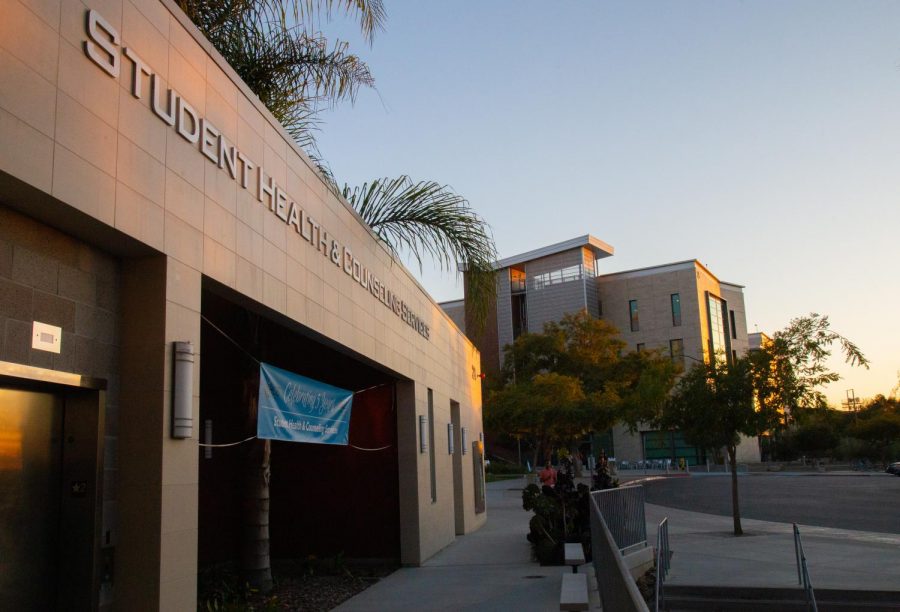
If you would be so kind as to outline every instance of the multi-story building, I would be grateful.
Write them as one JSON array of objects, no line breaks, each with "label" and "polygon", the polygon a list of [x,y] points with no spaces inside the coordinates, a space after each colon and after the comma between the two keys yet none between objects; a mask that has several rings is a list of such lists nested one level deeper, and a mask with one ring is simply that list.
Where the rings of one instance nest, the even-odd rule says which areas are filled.
[{"label": "multi-story building", "polygon": [[[523,332],[540,332],[545,322],[559,320],[564,314],[585,310],[593,316],[604,318],[620,330],[621,336],[631,350],[660,349],[685,366],[710,359],[734,359],[748,350],[748,338],[742,285],[722,281],[697,259],[608,274],[600,274],[599,261],[614,254],[613,248],[593,236],[587,235],[497,261],[497,301],[483,332],[471,335],[482,354],[482,368],[489,373],[499,370],[502,360],[503,348]],[[687,445],[679,434],[642,429],[639,435],[631,435],[622,426],[613,430],[613,451],[618,460],[631,460],[682,457],[692,464],[703,459],[703,452]],[[458,324],[465,324],[465,301],[459,300],[441,304]],[[741,461],[758,460],[758,447],[749,442],[739,449]]]}]

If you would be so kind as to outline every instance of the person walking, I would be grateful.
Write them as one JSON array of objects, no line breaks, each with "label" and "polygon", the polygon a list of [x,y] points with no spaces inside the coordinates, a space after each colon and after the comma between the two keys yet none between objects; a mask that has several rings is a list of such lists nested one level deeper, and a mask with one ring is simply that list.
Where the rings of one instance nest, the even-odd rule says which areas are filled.
[{"label": "person walking", "polygon": [[550,461],[547,461],[543,470],[539,471],[539,477],[542,485],[552,487],[556,486],[556,480],[557,474],[555,469],[551,465]]}]

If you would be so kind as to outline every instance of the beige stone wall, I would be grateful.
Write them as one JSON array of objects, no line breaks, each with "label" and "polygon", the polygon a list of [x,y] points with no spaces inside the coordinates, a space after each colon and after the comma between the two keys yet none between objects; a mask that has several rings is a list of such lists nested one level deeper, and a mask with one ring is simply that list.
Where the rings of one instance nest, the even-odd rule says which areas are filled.
[{"label": "beige stone wall", "polygon": [[717,279],[703,269],[697,268],[697,298],[699,306],[698,310],[700,319],[701,341],[703,359],[707,360],[711,358],[709,351],[709,312],[707,302],[706,292],[719,297],[723,297],[720,285]]},{"label": "beige stone wall", "polygon": [[[5,204],[126,258],[127,303],[123,307],[129,358],[122,360],[122,389],[135,419],[123,431],[119,446],[122,533],[137,540],[123,539],[118,551],[116,596],[142,609],[188,610],[195,607],[197,515],[197,440],[168,438],[171,341],[191,339],[198,348],[197,378],[200,370],[200,285],[203,274],[412,381],[412,390],[398,415],[404,562],[419,563],[455,538],[451,457],[441,448],[451,400],[457,401],[471,442],[481,431],[481,401],[478,353],[401,264],[378,242],[346,203],[332,194],[290,138],[170,2],[119,0],[8,0],[0,24],[0,193]],[[148,74],[143,74],[140,98],[133,95],[133,62],[123,55],[126,47],[136,53],[164,90],[171,88],[253,164],[247,185],[211,160],[153,112]],[[95,8],[110,25],[99,33],[107,41],[112,29],[119,35],[120,75],[115,79],[85,55],[86,12]],[[413,311],[430,330],[426,339],[344,270],[347,250]],[[418,415],[427,413],[428,388],[434,389],[438,502],[431,503],[427,455],[418,452]],[[291,203],[327,231],[326,255],[283,219]],[[479,528],[486,516],[474,513],[471,450],[463,461],[464,531]],[[255,173],[261,167],[285,195],[280,207],[267,196],[260,202]],[[332,239],[338,243],[338,266],[331,259]]]},{"label": "beige stone wall", "polygon": [[[670,339],[683,338],[685,357],[684,367],[688,369],[708,356],[709,328],[706,292],[725,299],[735,314],[737,338],[731,338],[732,347],[740,356],[747,351],[747,327],[743,293],[739,286],[722,283],[707,270],[694,261],[602,276],[597,279],[599,296],[603,309],[602,317],[616,325],[627,344],[627,350],[635,350],[639,342],[647,348],[659,348],[667,355]],[[615,427],[614,432],[617,459],[631,460],[644,459],[639,434],[633,436],[623,427]],[[756,438],[743,439],[739,449],[741,461],[759,461],[759,450]],[[681,326],[673,326],[671,303],[672,293],[680,293],[682,320]],[[629,300],[638,299],[640,329],[634,332],[630,331]],[[641,426],[639,431],[647,431],[649,427]]]},{"label": "beige stone wall", "polygon": [[741,435],[736,451],[736,461],[739,463],[758,463],[761,459],[761,455],[759,441],[759,437],[750,437]]},{"label": "beige stone wall", "polygon": [[[700,320],[697,315],[699,306],[697,285],[698,279],[693,263],[670,267],[659,272],[643,274],[626,273],[601,276],[597,280],[599,298],[603,307],[603,317],[618,328],[627,345],[626,350],[636,350],[637,343],[643,343],[647,349],[658,348],[668,355],[670,339],[683,339],[687,367],[692,363],[691,357],[698,359],[702,357],[700,349],[703,338]],[[681,300],[682,320],[680,327],[672,324],[671,295],[679,292]],[[638,300],[639,331],[630,331],[629,300]]]},{"label": "beige stone wall", "polygon": [[[731,342],[732,348],[739,357],[746,354],[749,349],[749,338],[744,295],[741,287],[724,283],[720,283],[722,293],[722,297],[726,300],[729,311],[734,313],[735,330],[731,337]],[[729,314],[729,325],[731,325],[731,318]]]}]

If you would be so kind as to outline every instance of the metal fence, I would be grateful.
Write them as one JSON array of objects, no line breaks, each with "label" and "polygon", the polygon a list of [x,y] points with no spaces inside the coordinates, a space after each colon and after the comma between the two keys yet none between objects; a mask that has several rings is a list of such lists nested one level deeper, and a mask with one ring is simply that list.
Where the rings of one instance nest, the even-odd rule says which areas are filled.
[{"label": "metal fence", "polygon": [[623,550],[636,545],[642,544],[646,545],[647,539],[644,505],[645,501],[645,494],[642,486],[633,486],[629,487],[621,487],[599,491],[592,493],[618,548]]},{"label": "metal fence", "polygon": [[671,555],[669,546],[668,527],[668,520],[666,516],[659,525],[657,535],[656,579],[655,588],[655,612],[658,612],[664,608],[664,588],[665,582],[670,566]]},{"label": "metal fence", "polygon": [[799,531],[796,523],[793,523],[793,529],[796,561],[797,561],[798,582],[803,588],[806,599],[808,609],[817,612],[817,606],[813,589],[810,579],[805,555],[803,549]]},{"label": "metal fence", "polygon": [[[609,528],[598,503],[604,492],[600,491],[591,494],[591,530],[593,563],[603,609],[619,612],[650,612],[624,562],[620,549]],[[640,514],[643,516],[643,506]]]}]

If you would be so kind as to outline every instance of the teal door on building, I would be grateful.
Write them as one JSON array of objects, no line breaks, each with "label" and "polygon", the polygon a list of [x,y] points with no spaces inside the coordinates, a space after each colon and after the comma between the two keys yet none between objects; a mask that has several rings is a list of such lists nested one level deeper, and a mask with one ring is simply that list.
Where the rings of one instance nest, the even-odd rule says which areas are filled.
[{"label": "teal door on building", "polygon": [[700,449],[687,443],[682,433],[678,431],[662,431],[658,430],[642,432],[642,441],[644,452],[644,458],[648,460],[661,459],[673,459],[676,465],[682,457],[687,465],[696,465],[705,461],[705,453]]}]

